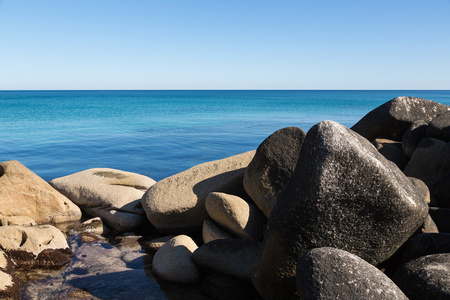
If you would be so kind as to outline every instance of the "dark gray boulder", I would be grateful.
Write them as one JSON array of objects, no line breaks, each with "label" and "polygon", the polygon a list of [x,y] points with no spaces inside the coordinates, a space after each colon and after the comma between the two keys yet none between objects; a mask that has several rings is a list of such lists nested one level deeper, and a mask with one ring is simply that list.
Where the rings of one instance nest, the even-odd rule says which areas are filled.
[{"label": "dark gray boulder", "polygon": [[436,178],[438,174],[437,169],[438,162],[442,151],[446,145],[446,143],[440,140],[432,138],[425,138],[420,142],[415,151],[408,164],[404,170],[404,174],[410,177],[414,177],[422,180],[428,185]]},{"label": "dark gray boulder", "polygon": [[450,253],[445,253],[443,254],[435,254],[421,257],[411,261],[399,268],[399,269],[394,275],[392,279],[401,289],[410,300],[428,299],[441,300],[450,299]]},{"label": "dark gray boulder", "polygon": [[269,217],[277,198],[278,194],[282,190],[294,171],[303,141],[306,134],[303,130],[297,127],[287,127],[277,131],[264,140],[257,149],[254,157],[247,168],[244,177],[244,188],[248,194],[264,214]]},{"label": "dark gray boulder", "polygon": [[418,233],[439,233],[437,226],[429,214],[426,219],[420,228],[419,227]]},{"label": "dark gray boulder", "polygon": [[230,275],[236,278],[250,281],[251,275],[251,269],[260,251],[260,244],[252,241],[240,239],[222,239],[212,241],[203,245],[193,252],[192,258],[197,265],[209,268],[220,273]]},{"label": "dark gray boulder", "polygon": [[404,152],[402,148],[402,142],[394,141],[386,139],[375,139],[372,143],[381,154],[387,159],[394,163],[402,170],[406,167],[409,159]]},{"label": "dark gray boulder", "polygon": [[442,140],[446,142],[450,142],[450,110],[439,115],[432,119],[427,128],[427,134],[429,137],[433,137]]},{"label": "dark gray boulder", "polygon": [[311,249],[298,261],[297,268],[297,291],[302,300],[337,299],[384,299],[388,300],[399,299],[407,299],[403,292],[399,289],[391,279],[378,269],[361,258],[346,251],[329,247]]},{"label": "dark gray boulder", "polygon": [[406,245],[402,251],[402,261],[405,263],[417,258],[433,254],[446,253],[450,253],[450,233],[420,233],[409,240]]},{"label": "dark gray boulder", "polygon": [[401,141],[404,134],[413,121],[422,120],[429,123],[434,117],[442,113],[450,110],[450,106],[428,100],[414,97],[397,97],[376,108],[367,114],[351,128],[353,130],[371,141],[377,138],[387,138]]},{"label": "dark gray boulder", "polygon": [[262,300],[261,296],[257,292],[253,286],[250,282],[240,280],[228,275],[217,273],[212,273],[202,280],[200,285],[202,290],[209,296],[213,299],[218,300],[231,300],[229,299],[238,300]]},{"label": "dark gray boulder", "polygon": [[407,129],[402,138],[402,147],[405,154],[409,157],[411,157],[421,140],[427,136],[427,123],[422,120],[418,120],[420,121],[415,121],[411,123],[410,127]]},{"label": "dark gray boulder", "polygon": [[429,213],[431,217],[435,223],[440,233],[450,233],[450,221],[449,223],[450,217],[450,209],[446,208],[430,207],[429,212]]},{"label": "dark gray boulder", "polygon": [[413,177],[408,177],[408,178],[419,192],[427,203],[430,204],[431,200],[430,199],[430,192],[428,186],[421,180],[417,178]]},{"label": "dark gray boulder", "polygon": [[294,297],[296,290],[295,285],[296,265],[299,258],[305,254],[308,249],[322,247],[333,247],[342,249],[357,255],[375,265],[385,262],[423,223],[427,216],[428,206],[409,180],[395,165],[384,158],[368,140],[336,122],[324,121],[312,127],[305,138],[295,171],[289,182],[281,193],[268,222],[268,233],[264,240],[264,246],[260,256],[253,269],[252,281],[262,296],[267,299],[288,299]]}]

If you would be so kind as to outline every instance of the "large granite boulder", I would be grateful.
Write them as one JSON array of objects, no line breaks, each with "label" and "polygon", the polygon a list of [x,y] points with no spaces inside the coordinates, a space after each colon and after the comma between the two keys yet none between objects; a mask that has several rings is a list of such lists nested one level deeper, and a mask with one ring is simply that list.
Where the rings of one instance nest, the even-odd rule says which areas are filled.
[{"label": "large granite boulder", "polygon": [[372,142],[376,148],[384,157],[397,165],[399,169],[403,170],[407,164],[409,159],[404,152],[402,148],[402,142],[394,141],[386,139],[376,139]]},{"label": "large granite boulder", "polygon": [[279,193],[290,178],[294,170],[302,144],[306,134],[303,130],[297,127],[287,127],[277,131],[264,140],[257,149],[254,157],[246,170],[244,178],[244,186],[247,193],[266,216],[269,217]]},{"label": "large granite boulder", "polygon": [[427,128],[427,135],[430,137],[436,138],[442,140],[446,142],[450,142],[450,110],[439,115],[432,119]]},{"label": "large granite boulder", "polygon": [[450,110],[450,106],[424,99],[413,97],[397,97],[376,108],[367,114],[351,128],[353,130],[371,141],[377,138],[386,138],[401,141],[404,134],[413,121],[423,120],[428,123],[436,116],[442,113]]},{"label": "large granite boulder", "polygon": [[194,284],[199,282],[200,278],[200,273],[196,265],[192,259],[192,254],[198,247],[194,241],[189,236],[183,235],[179,235],[166,242],[155,254],[153,260],[153,272],[162,279],[173,283],[186,284]]},{"label": "large granite boulder", "polygon": [[435,254],[421,257],[407,263],[398,269],[391,279],[399,286],[409,299],[413,300],[426,299],[441,300],[450,299],[450,253],[445,253],[441,254]]},{"label": "large granite boulder", "polygon": [[262,241],[263,235],[263,229],[267,221],[267,219],[255,205],[247,202],[239,197],[225,193],[213,192],[206,197],[205,206],[210,217],[224,228],[241,238],[247,239],[253,241]]},{"label": "large granite boulder", "polygon": [[45,181],[19,162],[12,160],[0,164],[0,215],[3,217],[19,217],[24,216],[30,218],[39,224],[59,223],[77,221],[81,218],[81,211],[75,204],[52,187]]},{"label": "large granite boulder", "polygon": [[346,251],[329,247],[311,249],[298,261],[297,268],[297,291],[302,300],[337,299],[384,299],[388,300],[399,299],[408,299],[400,289],[396,286],[394,282],[381,271],[361,258]]},{"label": "large granite boulder", "polygon": [[84,211],[93,216],[100,217],[110,228],[119,232],[131,231],[141,224],[145,219],[145,214],[140,201],[141,198],[147,189],[151,187],[155,182],[154,180],[145,176],[129,172],[106,168],[96,168],[86,170],[66,176],[54,179],[49,183],[56,189],[80,206]]},{"label": "large granite boulder", "polygon": [[0,246],[10,258],[14,260],[18,268],[31,268],[35,267],[53,269],[62,267],[71,260],[72,254],[64,235],[60,230],[50,225],[42,225],[33,227],[17,226],[0,226]]},{"label": "large granite boulder", "polygon": [[402,250],[402,261],[405,263],[417,258],[433,254],[446,253],[450,253],[450,233],[420,233],[415,236],[408,241],[405,246]]},{"label": "large granite boulder", "polygon": [[142,198],[142,204],[149,220],[159,231],[166,232],[185,232],[201,230],[203,222],[208,216],[205,206],[205,200],[207,195],[212,192],[222,192],[234,194],[236,191],[243,190],[242,183],[245,169],[254,156],[255,151],[250,151],[245,153],[220,160],[208,162],[195,166],[187,170],[164,179],[155,184],[146,192]]},{"label": "large granite boulder", "polygon": [[201,288],[211,299],[218,300],[262,300],[262,299],[257,292],[251,283],[251,282],[240,280],[234,277],[228,275],[217,273],[212,273],[204,278],[201,283]]},{"label": "large granite boulder", "polygon": [[419,120],[411,123],[410,127],[407,129],[402,138],[402,147],[404,152],[408,157],[412,157],[413,154],[421,140],[427,136],[427,124],[424,120]]},{"label": "large granite boulder", "polygon": [[220,273],[230,275],[239,279],[250,281],[251,279],[251,269],[258,256],[260,249],[260,244],[255,242],[239,239],[221,239],[212,241],[201,246],[193,252],[192,258],[197,265],[206,267]]},{"label": "large granite boulder", "polygon": [[296,265],[299,258],[305,254],[308,249],[323,247],[333,247],[345,250],[357,255],[375,266],[386,262],[419,227],[427,217],[428,205],[406,176],[391,162],[385,159],[368,140],[339,124],[331,121],[324,121],[312,127],[305,138],[295,171],[289,182],[281,193],[268,222],[268,233],[264,241],[264,246],[258,261],[254,267],[252,281],[261,295],[267,299],[288,299],[294,297],[296,290],[295,285]]}]

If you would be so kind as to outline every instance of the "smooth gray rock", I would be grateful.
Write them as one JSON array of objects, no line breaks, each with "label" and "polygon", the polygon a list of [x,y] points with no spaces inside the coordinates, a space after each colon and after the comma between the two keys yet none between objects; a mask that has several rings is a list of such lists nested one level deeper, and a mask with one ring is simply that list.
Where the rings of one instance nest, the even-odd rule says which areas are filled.
[{"label": "smooth gray rock", "polygon": [[255,151],[250,151],[245,153],[219,160],[205,163],[193,167],[187,170],[164,179],[158,182],[149,189],[142,198],[142,205],[150,222],[160,231],[170,233],[200,231],[202,227],[203,222],[208,216],[205,206],[205,200],[207,195],[212,192],[218,192],[233,193],[243,188],[242,183],[245,169],[252,159],[254,155]]},{"label": "smooth gray rock", "polygon": [[201,246],[193,253],[192,257],[196,264],[205,267],[207,267],[217,272],[233,276],[239,279],[250,281],[251,279],[251,269],[260,251],[260,244],[251,241],[238,239],[221,239],[212,241]]},{"label": "smooth gray rock", "polygon": [[421,140],[427,136],[427,124],[424,120],[419,120],[411,123],[411,124],[404,134],[402,138],[402,147],[404,152],[408,157],[412,157],[413,154]]},{"label": "smooth gray rock", "polygon": [[267,221],[267,219],[256,205],[247,202],[239,197],[225,193],[213,192],[206,197],[205,206],[210,217],[216,222],[237,236],[253,241],[262,241],[263,235],[263,229]]},{"label": "smooth gray rock", "polygon": [[104,223],[114,230],[120,232],[125,232],[135,230],[145,219],[145,214],[140,201],[145,191],[155,183],[154,179],[138,174],[114,169],[104,168],[94,168],[75,173],[70,175],[54,179],[49,183],[56,189],[66,196],[79,206],[90,215],[101,218]]},{"label": "smooth gray rock", "polygon": [[264,240],[264,247],[258,260],[254,267],[252,281],[262,296],[267,299],[290,299],[295,293],[295,270],[298,259],[305,254],[308,249],[320,247],[336,247],[357,255],[374,265],[381,264],[391,257],[395,252],[423,223],[427,216],[428,205],[406,176],[391,162],[385,159],[368,140],[336,122],[324,121],[312,127],[305,138],[295,172],[281,194],[269,219],[268,226],[268,234]]},{"label": "smooth gray rock", "polygon": [[433,254],[446,253],[450,253],[450,233],[420,233],[409,240],[406,244],[402,251],[402,261],[405,263],[417,258]]},{"label": "smooth gray rock", "polygon": [[429,212],[429,214],[433,220],[437,227],[440,233],[450,233],[450,221],[449,223],[450,217],[450,209],[446,208],[430,207]]},{"label": "smooth gray rock", "polygon": [[203,224],[202,233],[202,237],[204,245],[205,244],[211,241],[219,239],[232,239],[233,237],[228,233],[222,229],[217,225],[216,225],[214,221],[209,219],[206,219]]},{"label": "smooth gray rock", "polygon": [[426,299],[441,300],[450,299],[450,253],[443,254],[435,254],[421,257],[411,261],[399,268],[392,278],[395,283],[399,286],[409,299],[413,300]]},{"label": "smooth gray rock", "polygon": [[254,157],[246,170],[244,178],[244,188],[248,194],[264,214],[269,217],[275,203],[279,194],[290,178],[294,170],[306,133],[301,129],[297,127],[287,127],[277,131],[264,140],[257,149]]},{"label": "smooth gray rock", "polygon": [[408,177],[408,178],[417,190],[422,196],[427,203],[430,204],[431,201],[430,196],[430,192],[428,186],[421,180],[417,178],[413,177]]},{"label": "smooth gray rock", "polygon": [[167,242],[155,253],[153,260],[153,271],[159,278],[173,283],[186,284],[194,284],[199,282],[200,278],[199,270],[192,259],[192,253],[198,248],[194,241],[189,236],[183,235],[178,235]]},{"label": "smooth gray rock", "polygon": [[378,269],[361,258],[346,251],[334,248],[327,247],[311,249],[298,261],[297,268],[297,291],[302,300],[337,299],[384,299],[388,300],[397,299],[402,299],[407,300],[407,298],[391,279]]},{"label": "smooth gray rock", "polygon": [[439,115],[432,119],[427,128],[427,135],[430,137],[436,138],[442,140],[446,142],[450,142],[450,110]]},{"label": "smooth gray rock", "polygon": [[442,113],[450,110],[450,106],[424,99],[413,97],[397,97],[376,108],[363,117],[360,121],[355,124],[351,129],[371,141],[377,138],[386,138],[401,141],[404,134],[413,121],[422,120],[429,123],[434,117]]},{"label": "smooth gray rock", "polygon": [[401,142],[384,139],[374,139],[373,144],[376,148],[385,158],[394,163],[402,170],[406,167],[409,159],[404,153]]}]

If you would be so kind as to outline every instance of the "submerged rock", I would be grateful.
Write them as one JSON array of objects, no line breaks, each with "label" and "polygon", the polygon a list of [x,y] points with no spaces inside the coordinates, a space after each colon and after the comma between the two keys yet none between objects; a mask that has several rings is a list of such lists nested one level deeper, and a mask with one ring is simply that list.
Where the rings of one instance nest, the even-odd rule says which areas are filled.
[{"label": "submerged rock", "polygon": [[90,215],[99,217],[111,228],[116,231],[121,232],[131,231],[137,227],[143,222],[145,215],[140,200],[146,190],[156,182],[152,179],[142,175],[113,169],[103,168],[95,168],[86,170],[66,176],[54,179],[49,183],[56,189],[69,198],[78,205]]},{"label": "submerged rock", "polygon": [[0,210],[0,214],[2,217],[28,217],[40,224],[44,224],[70,222],[78,221],[81,217],[81,211],[75,204],[52,187],[46,182],[18,161],[12,160],[0,164],[0,197],[1,201]]},{"label": "submerged rock", "polygon": [[269,217],[279,194],[290,178],[294,170],[302,144],[306,134],[303,130],[297,127],[287,127],[277,131],[264,140],[257,149],[254,157],[246,170],[244,178],[244,188],[248,194],[264,214]]},{"label": "submerged rock", "polygon": [[399,299],[408,299],[400,289],[396,286],[394,282],[378,269],[361,258],[346,251],[328,247],[310,249],[299,261],[297,267],[297,291],[302,300],[337,299],[384,299],[388,300]]},{"label": "submerged rock", "polygon": [[14,226],[0,226],[0,248],[13,259],[19,268],[60,268],[69,262],[72,256],[72,252],[69,247],[63,233],[56,228],[50,225],[43,225],[34,227]]},{"label": "submerged rock", "polygon": [[204,220],[208,217],[205,206],[205,200],[207,195],[212,192],[218,192],[233,193],[243,189],[242,184],[245,169],[255,154],[253,150],[245,153],[220,160],[208,162],[195,166],[187,170],[164,179],[158,182],[149,189],[142,198],[142,204],[149,220],[159,231],[166,232],[187,232],[196,230],[200,231]]},{"label": "submerged rock", "polygon": [[351,129],[371,141],[377,138],[386,138],[401,141],[404,134],[412,122],[422,120],[428,123],[436,116],[442,113],[450,110],[450,106],[424,99],[413,97],[397,97],[376,108],[370,112],[354,125]]},{"label": "submerged rock", "polygon": [[427,216],[428,205],[406,176],[394,164],[383,157],[368,140],[339,124],[331,121],[324,121],[312,127],[305,138],[295,172],[279,197],[268,223],[268,232],[261,255],[254,267],[252,281],[259,292],[265,299],[288,299],[294,297],[296,290],[295,285],[296,265],[299,258],[305,254],[308,249],[322,247],[333,247],[345,250],[355,254],[374,265],[378,265],[389,259],[400,247],[423,223]]}]

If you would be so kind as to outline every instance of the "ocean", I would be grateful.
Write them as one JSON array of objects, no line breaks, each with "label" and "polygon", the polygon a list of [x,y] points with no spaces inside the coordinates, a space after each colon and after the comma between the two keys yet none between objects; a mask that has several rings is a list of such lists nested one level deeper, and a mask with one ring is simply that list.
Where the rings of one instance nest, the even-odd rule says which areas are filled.
[{"label": "ocean", "polygon": [[223,158],[254,149],[270,134],[283,127],[296,126],[306,131],[315,124],[323,120],[332,120],[350,127],[371,110],[397,96],[413,96],[432,100],[450,105],[450,91],[446,90],[348,90],[207,90],[197,91],[191,90],[153,91],[0,91],[0,161],[17,160],[47,181],[90,168],[105,167],[138,173],[159,180],[204,162]]}]

